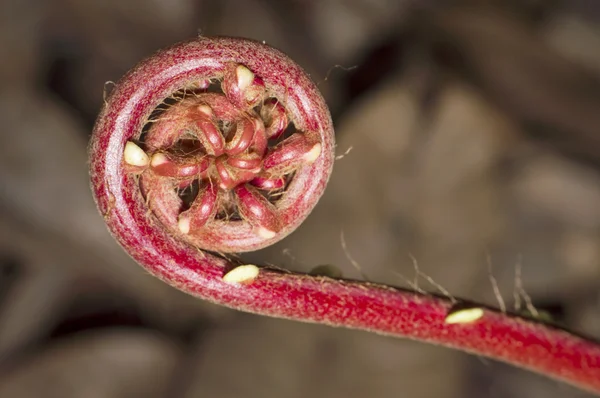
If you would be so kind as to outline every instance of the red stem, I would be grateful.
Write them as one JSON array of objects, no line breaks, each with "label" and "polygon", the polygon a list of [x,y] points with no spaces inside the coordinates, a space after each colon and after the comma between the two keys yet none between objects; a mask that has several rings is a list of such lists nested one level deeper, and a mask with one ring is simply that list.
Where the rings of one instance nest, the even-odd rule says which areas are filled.
[{"label": "red stem", "polygon": [[[193,82],[199,82],[228,62],[242,63],[262,77],[266,86],[276,91],[284,87],[287,91],[277,93],[289,97],[288,110],[297,125],[320,134],[325,154],[316,161],[316,169],[301,178],[307,196],[313,195],[311,200],[296,202],[291,211],[301,213],[316,203],[328,178],[333,158],[333,141],[330,117],[317,90],[300,69],[281,53],[261,44],[238,39],[212,39],[200,38],[161,52],[141,64],[122,80],[110,97],[98,119],[90,147],[92,185],[98,206],[114,236],[131,256],[152,274],[179,289],[203,299],[235,309],[268,316],[360,329],[442,345],[513,364],[600,394],[600,347],[598,343],[544,323],[482,307],[483,316],[470,321],[449,324],[447,317],[453,311],[453,304],[447,299],[376,284],[300,274],[261,267],[257,277],[248,283],[232,283],[222,279],[237,264],[192,246],[171,233],[150,213],[136,177],[127,171],[122,160],[125,143],[139,137],[142,127],[153,109],[174,91]],[[299,224],[304,215],[283,215],[283,223]],[[295,226],[288,226],[282,235],[287,235]]]}]

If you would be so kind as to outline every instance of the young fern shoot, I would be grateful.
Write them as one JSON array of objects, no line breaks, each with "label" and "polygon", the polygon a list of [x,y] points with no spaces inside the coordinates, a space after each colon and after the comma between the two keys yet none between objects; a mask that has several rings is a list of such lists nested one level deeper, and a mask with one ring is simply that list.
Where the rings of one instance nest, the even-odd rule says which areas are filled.
[{"label": "young fern shoot", "polygon": [[91,183],[96,203],[114,237],[131,256],[150,273],[177,288],[205,300],[239,310],[269,316],[351,328],[443,345],[516,365],[600,394],[600,345],[594,341],[535,320],[470,303],[453,303],[449,299],[367,282],[296,273],[248,264],[238,264],[221,255],[261,249],[282,239],[302,224],[323,193],[334,163],[334,134],[330,114],[318,89],[302,69],[279,50],[246,39],[201,37],[164,49],[142,62],[119,81],[108,97],[96,123],[89,148]]}]

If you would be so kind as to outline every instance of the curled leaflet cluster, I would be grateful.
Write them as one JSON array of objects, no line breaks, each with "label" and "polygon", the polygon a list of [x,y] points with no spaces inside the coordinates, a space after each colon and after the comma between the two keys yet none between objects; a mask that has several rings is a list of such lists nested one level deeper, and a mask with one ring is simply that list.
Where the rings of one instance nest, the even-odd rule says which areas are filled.
[{"label": "curled leaflet cluster", "polygon": [[[244,39],[216,38],[200,38],[160,52],[144,61],[118,83],[97,122],[91,146],[92,180],[98,205],[103,213],[111,209],[104,202],[110,187],[109,167],[118,167],[123,178],[133,180],[149,217],[179,239],[197,248],[224,253],[255,250],[271,244],[288,235],[306,218],[322,194],[330,174],[334,155],[333,129],[327,107],[316,87],[302,69],[283,54],[267,45]],[[102,150],[119,157],[119,162],[102,154]],[[130,208],[138,211],[139,204]]]}]

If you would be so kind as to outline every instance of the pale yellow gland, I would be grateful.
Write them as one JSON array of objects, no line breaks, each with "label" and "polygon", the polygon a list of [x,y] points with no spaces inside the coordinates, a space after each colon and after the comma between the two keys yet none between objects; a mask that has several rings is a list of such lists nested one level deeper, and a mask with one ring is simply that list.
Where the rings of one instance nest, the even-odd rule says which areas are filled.
[{"label": "pale yellow gland", "polygon": [[255,265],[249,264],[245,264],[247,265],[242,265],[235,268],[230,271],[223,276],[223,281],[230,284],[236,284],[249,283],[253,281],[259,274],[259,268]]},{"label": "pale yellow gland", "polygon": [[312,163],[318,158],[321,153],[322,149],[322,145],[319,143],[317,143],[306,153],[303,155],[303,159],[308,163]]},{"label": "pale yellow gland", "polygon": [[445,323],[450,324],[463,324],[470,323],[474,322],[483,317],[484,313],[483,309],[475,307],[476,308],[468,308],[450,312],[445,319]]},{"label": "pale yellow gland", "polygon": [[149,157],[139,146],[132,142],[127,142],[124,149],[124,161],[128,164],[133,166],[142,167],[146,167],[149,163]]},{"label": "pale yellow gland", "polygon": [[178,221],[178,227],[181,233],[182,232],[184,234],[188,234],[190,230],[190,218],[188,217],[180,217]]},{"label": "pale yellow gland", "polygon": [[206,105],[199,105],[197,108],[198,111],[206,115],[207,116],[212,117],[213,113],[213,112],[210,106]]},{"label": "pale yellow gland", "polygon": [[236,69],[237,84],[240,90],[242,91],[249,87],[252,83],[254,79],[254,73],[244,66],[240,64]]},{"label": "pale yellow gland", "polygon": [[150,162],[151,166],[156,167],[160,166],[160,165],[168,162],[168,158],[162,153],[157,153],[153,155],[151,160]]},{"label": "pale yellow gland", "polygon": [[261,237],[265,239],[269,239],[273,238],[276,234],[276,232],[268,229],[264,227],[259,227],[257,230],[257,234]]}]

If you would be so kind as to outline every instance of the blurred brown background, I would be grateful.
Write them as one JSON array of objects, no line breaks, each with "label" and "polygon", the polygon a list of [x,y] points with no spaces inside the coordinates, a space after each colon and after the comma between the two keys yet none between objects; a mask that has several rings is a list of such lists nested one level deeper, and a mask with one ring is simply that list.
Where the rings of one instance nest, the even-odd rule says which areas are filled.
[{"label": "blurred brown background", "polygon": [[[309,220],[289,238],[266,250],[245,256],[250,260],[306,271],[319,264],[335,264],[348,277],[361,278],[341,246],[343,230],[348,251],[369,279],[403,286],[413,279],[413,255],[422,271],[455,295],[498,305],[490,279],[490,267],[509,309],[515,306],[515,272],[522,270],[520,280],[536,307],[576,330],[600,338],[600,3],[595,0],[482,0],[478,1],[394,0],[210,0],[2,0],[0,14],[0,397],[115,397],[396,397],[589,397],[585,393],[511,367],[437,347],[350,331],[251,316],[204,303],[178,292],[144,273],[112,240],[94,206],[87,180],[86,143],[102,101],[104,82],[118,79],[129,67],[161,47],[198,34],[244,36],[264,41],[285,51],[312,75],[330,104],[336,126],[339,155],[353,149],[337,163],[327,192]],[[419,286],[432,292],[437,289],[422,279]]]}]

